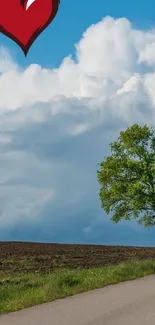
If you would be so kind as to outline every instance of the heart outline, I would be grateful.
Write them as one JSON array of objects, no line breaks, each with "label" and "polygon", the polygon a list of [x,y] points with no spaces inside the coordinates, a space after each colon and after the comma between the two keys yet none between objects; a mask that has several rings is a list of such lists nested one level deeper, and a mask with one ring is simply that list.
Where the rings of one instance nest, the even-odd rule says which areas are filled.
[{"label": "heart outline", "polygon": [[[30,48],[39,35],[48,27],[55,17],[58,11],[60,3],[60,0],[53,0],[52,6],[53,4],[53,9],[49,18],[45,25],[40,28],[36,29],[36,30],[32,35],[26,45],[24,45],[12,34],[6,30],[5,29],[1,24],[0,26],[0,32],[4,35],[8,37],[12,40],[21,48],[24,53],[25,57],[26,57]],[[25,4],[28,1],[26,0],[20,0],[20,3],[24,10]]]}]

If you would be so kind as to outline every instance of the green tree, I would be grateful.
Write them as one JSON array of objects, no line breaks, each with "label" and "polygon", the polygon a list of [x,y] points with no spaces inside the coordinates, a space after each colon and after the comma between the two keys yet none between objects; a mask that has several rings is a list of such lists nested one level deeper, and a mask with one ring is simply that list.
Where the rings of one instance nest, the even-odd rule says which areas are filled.
[{"label": "green tree", "polygon": [[101,201],[101,205],[107,214],[113,211],[113,215],[111,219],[114,223],[117,223],[123,219],[126,220],[131,220],[131,217],[137,218],[137,224],[144,224],[145,227],[152,227],[155,223],[155,142],[154,131],[146,125],[144,126],[139,126],[138,124],[134,124],[125,131],[120,132],[120,136],[116,142],[110,143],[112,155],[106,158],[99,164],[100,168],[97,172],[98,181],[100,185],[100,190],[99,197]]}]

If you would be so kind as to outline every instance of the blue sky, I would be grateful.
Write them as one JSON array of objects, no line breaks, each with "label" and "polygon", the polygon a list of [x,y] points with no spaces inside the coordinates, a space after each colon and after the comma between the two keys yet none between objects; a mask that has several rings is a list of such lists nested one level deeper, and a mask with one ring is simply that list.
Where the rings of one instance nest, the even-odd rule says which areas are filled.
[{"label": "blue sky", "polygon": [[2,35],[0,37],[0,43],[8,47],[18,62],[24,66],[33,63],[41,64],[45,67],[58,67],[62,61],[64,57],[70,54],[74,55],[74,44],[79,41],[83,33],[89,26],[98,22],[104,17],[108,15],[116,18],[125,17],[131,21],[134,26],[142,28],[147,28],[154,27],[154,12],[153,8],[155,7],[153,0],[144,1],[138,0],[137,1],[129,0],[124,1],[120,0],[116,1],[112,0],[106,1],[98,0],[96,5],[92,5],[93,1],[88,0],[82,1],[83,0],[76,1],[66,0],[61,2],[59,11],[56,17],[51,24],[38,38],[30,50],[26,60],[21,51],[14,42]]},{"label": "blue sky", "polygon": [[61,2],[58,14],[51,25],[41,34],[32,46],[26,58],[20,48],[13,41],[0,34],[0,112],[1,116],[0,125],[0,240],[17,240],[66,243],[85,243],[92,244],[153,246],[155,242],[154,229],[145,229],[141,226],[137,226],[135,221],[129,222],[124,222],[114,225],[101,207],[98,198],[99,188],[96,175],[97,165],[106,155],[110,154],[109,143],[116,140],[120,131],[134,123],[147,124],[154,127],[155,117],[154,111],[155,105],[154,87],[155,51],[155,25],[154,10],[155,6],[151,0],[147,1],[109,1],[105,3],[101,0],[97,1],[97,6],[90,5],[91,1],[85,0],[73,1],[67,0]]}]

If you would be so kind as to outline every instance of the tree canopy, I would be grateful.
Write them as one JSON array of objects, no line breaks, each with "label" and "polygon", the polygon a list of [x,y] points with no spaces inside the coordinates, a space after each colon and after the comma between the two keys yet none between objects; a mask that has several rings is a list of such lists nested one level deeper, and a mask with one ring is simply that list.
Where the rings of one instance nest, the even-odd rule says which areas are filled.
[{"label": "tree canopy", "polygon": [[111,212],[113,213],[112,220],[115,224],[122,220],[131,220],[131,217],[137,218],[137,224],[143,224],[146,228],[155,225],[155,142],[154,131],[146,125],[140,127],[138,124],[134,124],[125,131],[120,132],[120,136],[116,142],[110,143],[112,155],[105,158],[99,165],[101,170],[97,170],[98,181],[100,185],[99,199],[101,200],[101,205],[107,214]]}]

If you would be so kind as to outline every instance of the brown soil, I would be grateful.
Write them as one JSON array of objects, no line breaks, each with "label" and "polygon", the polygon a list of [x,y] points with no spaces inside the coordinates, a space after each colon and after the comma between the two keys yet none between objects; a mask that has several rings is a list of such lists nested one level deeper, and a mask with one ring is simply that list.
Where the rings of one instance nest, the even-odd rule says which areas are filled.
[{"label": "brown soil", "polygon": [[138,259],[141,260],[155,259],[155,248],[153,247],[115,246],[92,245],[64,244],[52,244],[38,243],[16,242],[0,242],[0,272],[5,274],[22,273],[48,273],[53,271],[57,268],[66,268],[75,269],[96,267],[100,267],[109,264],[117,264],[121,262],[133,261]]}]

